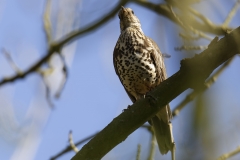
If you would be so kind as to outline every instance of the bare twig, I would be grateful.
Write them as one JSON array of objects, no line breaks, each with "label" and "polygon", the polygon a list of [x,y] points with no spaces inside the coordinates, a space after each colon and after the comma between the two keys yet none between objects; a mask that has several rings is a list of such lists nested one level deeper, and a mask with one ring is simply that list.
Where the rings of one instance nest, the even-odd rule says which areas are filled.
[{"label": "bare twig", "polygon": [[[72,148],[70,144],[69,146],[68,146],[63,150],[54,156],[49,159],[51,160],[55,160],[64,154],[70,151],[72,151]],[[79,141],[75,143],[75,147],[76,146],[80,145],[91,139],[98,134],[98,133],[99,132],[95,133]]]},{"label": "bare twig", "polygon": [[235,155],[240,153],[240,146],[238,147],[237,148],[237,149],[231,152],[227,153],[224,154],[220,156],[217,160],[225,160],[231,157],[235,156]]},{"label": "bare twig", "polygon": [[153,160],[154,159],[155,149],[156,144],[155,137],[153,129],[154,128],[150,125],[142,125],[141,128],[145,128],[146,129],[150,132],[151,136],[151,145],[149,149],[149,153],[148,158],[147,160]]},{"label": "bare twig", "polygon": [[[50,88],[49,87],[45,81],[44,81],[46,88],[46,98],[49,105],[49,106],[53,108],[54,106],[53,102],[51,100]],[[43,77],[42,77],[43,79],[45,78]]]},{"label": "bare twig", "polygon": [[179,36],[184,40],[189,40],[187,41],[194,40],[198,40],[202,37],[198,36],[200,35],[194,36],[191,34],[187,34],[179,33]]},{"label": "bare twig", "polygon": [[113,8],[115,9],[112,9],[109,13],[92,25],[89,26],[84,28],[85,29],[80,29],[72,32],[70,33],[65,37],[59,41],[59,45],[62,46],[66,44],[67,43],[69,43],[76,39],[76,38],[89,32],[95,29],[96,29],[108,21],[113,17],[114,17],[116,13],[118,13],[119,10],[121,6],[123,6],[129,1],[127,0],[122,0],[116,5],[117,6]]},{"label": "bare twig", "polygon": [[209,27],[213,28],[215,24],[210,21],[212,20],[210,20],[202,14],[197,11],[189,6],[190,5],[183,5],[185,4],[179,1],[172,0],[168,0],[167,2],[172,5],[175,6],[180,9],[187,14],[191,14],[197,17],[194,19],[198,18],[204,23],[201,23]]},{"label": "bare twig", "polygon": [[141,145],[139,144],[138,143],[137,155],[136,156],[136,160],[140,160],[141,149]]},{"label": "bare twig", "polygon": [[53,108],[54,106],[54,105],[51,99],[50,89],[48,84],[46,80],[45,81],[45,77],[52,73],[53,72],[53,68],[51,67],[48,68],[43,70],[43,69],[40,70],[39,68],[37,71],[41,76],[44,84],[46,88],[46,99],[49,105],[49,106]]},{"label": "bare twig", "polygon": [[154,132],[152,130],[151,135],[151,146],[149,150],[149,152],[148,159],[146,160],[154,160],[155,148],[156,144]]},{"label": "bare twig", "polygon": [[51,0],[46,0],[46,5],[44,14],[43,19],[44,24],[44,28],[46,35],[48,44],[50,44],[52,40],[52,29],[50,17],[51,11]]},{"label": "bare twig", "polygon": [[6,58],[8,62],[14,71],[19,74],[22,74],[22,72],[13,60],[9,52],[8,52],[4,49],[2,49],[2,52],[3,54]]},{"label": "bare twig", "polygon": [[239,6],[240,0],[237,0],[237,1],[229,13],[227,17],[222,25],[223,29],[225,29],[226,31],[226,29],[233,17],[236,13],[237,10]]},{"label": "bare twig", "polygon": [[76,154],[79,150],[74,143],[72,135],[72,131],[70,131],[69,134],[69,143],[73,151],[75,151]]},{"label": "bare twig", "polygon": [[66,64],[64,56],[60,53],[59,54],[59,55],[63,64],[63,68],[62,69],[64,76],[62,80],[61,81],[60,86],[58,90],[55,95],[56,98],[59,98],[62,91],[66,83],[66,81],[68,77],[68,75],[67,64]]},{"label": "bare twig", "polygon": [[191,26],[187,25],[189,24],[184,24],[180,19],[175,13],[173,10],[171,5],[169,5],[170,10],[173,15],[180,25],[181,27],[187,30],[189,30],[193,32],[195,34],[199,35],[199,36],[209,40],[211,41],[213,39],[204,33],[200,31],[195,29]]},{"label": "bare twig", "polygon": [[207,46],[186,46],[184,45],[180,47],[175,47],[176,52],[177,51],[188,50],[203,50],[207,48]]},{"label": "bare twig", "polygon": [[201,20],[202,20],[202,21],[206,26],[213,27],[214,25],[209,19],[194,9],[190,7],[187,6],[187,10],[191,13],[197,17]]},{"label": "bare twig", "polygon": [[191,93],[187,95],[185,99],[176,107],[175,108],[172,113],[173,116],[177,116],[179,113],[186,105],[187,104],[193,100],[201,93],[202,93],[210,87],[216,80],[226,68],[230,65],[234,58],[232,58],[230,59],[221,66],[211,77],[207,80],[205,84],[205,89],[204,87],[201,91],[197,91],[195,90],[191,92]]}]

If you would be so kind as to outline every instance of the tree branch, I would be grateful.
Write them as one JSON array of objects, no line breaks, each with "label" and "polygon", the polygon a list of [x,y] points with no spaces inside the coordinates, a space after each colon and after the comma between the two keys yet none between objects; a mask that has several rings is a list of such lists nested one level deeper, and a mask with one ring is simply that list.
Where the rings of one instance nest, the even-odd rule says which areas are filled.
[{"label": "tree branch", "polygon": [[138,144],[137,155],[136,156],[136,160],[140,160],[141,150],[141,146],[142,145]]},{"label": "tree branch", "polygon": [[162,108],[184,91],[189,88],[200,89],[204,84],[204,82],[207,78],[213,71],[217,67],[232,57],[240,52],[240,27],[239,27],[219,41],[214,38],[214,43],[211,43],[207,49],[200,54],[192,58],[183,60],[181,62],[181,67],[179,71],[169,78],[163,82],[153,90],[143,99],[141,99],[135,103],[128,109],[117,117],[92,139],[71,159],[73,160],[82,160],[80,159],[89,160],[96,160],[100,159],[112,149],[117,145],[123,141],[134,131],[158,112]]},{"label": "tree branch", "polygon": [[229,24],[233,17],[236,13],[240,2],[240,0],[237,0],[235,4],[229,13],[223,24],[223,28],[226,28]]},{"label": "tree branch", "polygon": [[149,154],[147,160],[154,160],[155,150],[156,143],[155,136],[153,130],[151,132],[151,146],[149,148]]},{"label": "tree branch", "polygon": [[21,70],[17,65],[12,58],[11,54],[6,50],[3,48],[2,51],[3,54],[12,68],[16,73],[21,74]]},{"label": "tree branch", "polygon": [[20,74],[20,73],[11,77],[7,77],[2,79],[0,82],[0,86],[10,82],[13,82],[18,79],[22,79],[26,77],[27,75],[32,73],[38,70],[41,66],[43,64],[56,52],[60,53],[60,51],[64,45],[65,45],[71,42],[76,39],[76,38],[96,29],[111,19],[119,10],[119,8],[127,3],[127,0],[121,0],[115,8],[102,18],[95,23],[88,26],[82,29],[77,30],[70,33],[64,37],[64,38],[57,42],[54,42],[50,45],[46,55],[41,59],[24,72]]},{"label": "tree branch", "polygon": [[72,131],[70,131],[69,134],[69,143],[73,151],[77,153],[79,150],[74,143],[72,135]]},{"label": "tree branch", "polygon": [[50,44],[52,40],[52,27],[50,18],[51,8],[51,0],[46,0],[46,5],[43,17],[44,28],[48,44]]},{"label": "tree branch", "polygon": [[226,68],[228,67],[233,60],[233,58],[230,59],[221,66],[221,68],[220,68],[205,82],[205,86],[201,91],[197,91],[195,90],[188,94],[184,100],[175,108],[172,112],[173,117],[178,115],[179,113],[186,105],[187,104],[192,101],[200,94],[207,90],[216,80],[221,74],[225,69]]},{"label": "tree branch", "polygon": [[[187,24],[197,30],[199,30],[203,32],[206,32],[218,35],[222,35],[226,34],[226,30],[232,30],[232,28],[225,28],[223,29],[222,25],[216,25],[210,21],[210,20],[205,17],[201,15],[201,19],[204,19],[203,23],[200,22],[196,19],[198,18],[192,19],[190,20],[192,20],[190,24]],[[168,6],[168,4],[155,4],[148,1],[142,0],[130,0],[133,2],[151,10],[167,18],[177,24],[181,26],[181,25],[176,17],[172,14],[170,9]],[[192,12],[195,10],[191,9],[190,12]],[[195,13],[197,13],[196,11]]]},{"label": "tree branch", "polygon": [[237,149],[228,153],[226,153],[220,156],[217,160],[225,160],[231,157],[235,156],[235,155],[240,153],[240,146],[238,147],[237,148]]}]

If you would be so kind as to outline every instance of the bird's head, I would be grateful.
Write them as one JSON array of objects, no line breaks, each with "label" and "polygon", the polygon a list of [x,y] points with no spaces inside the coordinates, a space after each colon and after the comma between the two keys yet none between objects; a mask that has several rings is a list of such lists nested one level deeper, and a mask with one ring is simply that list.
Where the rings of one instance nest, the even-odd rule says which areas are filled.
[{"label": "bird's head", "polygon": [[139,19],[135,16],[134,11],[130,8],[124,8],[122,5],[120,12],[119,10],[118,16],[120,20],[120,26],[121,32],[127,28],[129,27],[133,27],[139,29],[141,28],[141,25]]}]

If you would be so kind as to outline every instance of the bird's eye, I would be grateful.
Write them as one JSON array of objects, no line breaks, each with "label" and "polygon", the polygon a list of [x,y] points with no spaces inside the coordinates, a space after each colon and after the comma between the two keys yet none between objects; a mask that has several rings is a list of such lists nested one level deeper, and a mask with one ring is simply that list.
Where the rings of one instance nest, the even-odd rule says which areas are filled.
[{"label": "bird's eye", "polygon": [[134,14],[134,11],[132,9],[132,14]]}]

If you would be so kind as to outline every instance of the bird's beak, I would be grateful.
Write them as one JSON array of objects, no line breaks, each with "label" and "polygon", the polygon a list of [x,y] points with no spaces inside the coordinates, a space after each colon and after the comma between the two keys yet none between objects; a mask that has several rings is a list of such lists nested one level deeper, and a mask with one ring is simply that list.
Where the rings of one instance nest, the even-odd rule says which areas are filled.
[{"label": "bird's beak", "polygon": [[125,10],[126,9],[122,6],[121,5],[121,10]]}]

